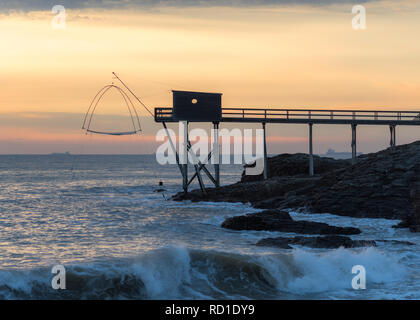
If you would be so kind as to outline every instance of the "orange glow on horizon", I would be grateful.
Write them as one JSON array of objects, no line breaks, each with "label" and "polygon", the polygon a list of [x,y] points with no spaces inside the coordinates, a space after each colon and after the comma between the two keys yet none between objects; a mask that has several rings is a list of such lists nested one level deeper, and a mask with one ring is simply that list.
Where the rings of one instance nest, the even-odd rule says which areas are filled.
[{"label": "orange glow on horizon", "polygon": [[[286,108],[420,110],[420,43],[418,37],[420,8],[405,0],[402,6],[372,2],[366,3],[368,14],[367,30],[357,32],[351,28],[351,5],[315,6],[277,6],[253,7],[160,8],[155,10],[95,10],[91,9],[67,10],[67,27],[64,31],[51,29],[52,12],[39,12],[0,14],[0,66],[1,70],[0,117],[9,113],[25,113],[25,124],[11,123],[0,124],[0,140],[83,142],[76,119],[70,124],[64,119],[57,120],[52,130],[45,121],[43,126],[35,125],[43,113],[61,113],[84,114],[96,92],[103,86],[118,81],[112,78],[111,72],[115,71],[152,111],[154,107],[167,107],[172,105],[171,89],[216,92],[223,92],[223,106],[228,107]],[[155,143],[155,127],[150,126],[143,136],[115,138],[97,136],[98,141],[120,141],[124,143],[133,139],[147,143]],[[304,138],[295,135],[280,136],[273,132],[268,141],[279,143],[304,143]],[[148,113],[133,99],[141,117]],[[110,114],[120,112],[112,103],[108,105]]]}]

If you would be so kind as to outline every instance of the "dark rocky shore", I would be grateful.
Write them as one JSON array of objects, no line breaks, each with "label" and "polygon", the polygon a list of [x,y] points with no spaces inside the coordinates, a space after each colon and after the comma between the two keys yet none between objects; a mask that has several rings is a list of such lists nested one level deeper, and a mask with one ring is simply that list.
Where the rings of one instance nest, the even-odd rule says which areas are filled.
[{"label": "dark rocky shore", "polygon": [[[267,172],[268,178],[287,176],[307,175],[309,171],[308,161],[309,161],[307,154],[297,153],[299,154],[283,154],[268,158],[267,163]],[[351,160],[348,159],[344,160],[337,160],[332,158],[322,157],[314,155],[314,165],[317,174],[321,174],[338,169],[347,167],[351,165]],[[263,180],[263,174],[250,176],[245,174],[245,169],[242,175],[241,182],[251,182]],[[255,162],[254,164],[245,165],[244,168],[255,166]]]},{"label": "dark rocky shore", "polygon": [[346,248],[350,248],[372,246],[376,246],[376,242],[372,240],[353,240],[349,237],[333,235],[328,236],[320,237],[307,237],[297,236],[293,238],[285,238],[281,237],[275,238],[269,238],[263,239],[257,242],[256,246],[265,246],[276,247],[286,249],[292,249],[291,244],[299,245],[314,248],[321,248],[334,249],[342,247]]},{"label": "dark rocky shore", "polygon": [[325,237],[304,237],[268,239],[259,242],[259,245],[272,245],[285,248],[292,244],[298,244],[313,247],[322,247],[331,248],[336,246],[353,247],[368,245],[374,245],[374,242],[354,241],[349,238],[336,235],[348,235],[360,233],[357,228],[343,228],[305,221],[294,221],[284,210],[296,210],[313,213],[325,213],[362,218],[380,218],[402,220],[396,227],[407,228],[414,232],[420,232],[420,141],[357,157],[357,163],[353,166],[349,160],[336,160],[329,158],[314,157],[316,176],[308,177],[308,155],[302,154],[291,155],[285,154],[268,159],[268,180],[264,181],[262,176],[243,176],[240,182],[224,187],[208,189],[207,195],[203,195],[200,190],[194,190],[187,194],[177,193],[172,200],[180,200],[251,203],[252,207],[270,210],[228,219],[223,223],[222,227],[238,230],[267,230],[299,233],[329,235]]},{"label": "dark rocky shore", "polygon": [[275,210],[267,210],[262,212],[229,218],[223,222],[222,227],[235,230],[253,230],[260,231],[262,230],[271,231],[290,232],[304,234],[320,234],[329,235],[333,234],[350,235],[360,234],[362,232],[359,229],[351,227],[337,227],[322,223],[307,221],[294,221],[290,216],[288,212],[286,212],[274,209]]},{"label": "dark rocky shore", "polygon": [[408,228],[413,232],[420,232],[420,182],[417,182],[417,183],[413,185],[411,189],[410,195],[411,205],[412,203],[411,209],[409,213],[406,217],[404,217],[401,223],[396,226],[398,228]]}]

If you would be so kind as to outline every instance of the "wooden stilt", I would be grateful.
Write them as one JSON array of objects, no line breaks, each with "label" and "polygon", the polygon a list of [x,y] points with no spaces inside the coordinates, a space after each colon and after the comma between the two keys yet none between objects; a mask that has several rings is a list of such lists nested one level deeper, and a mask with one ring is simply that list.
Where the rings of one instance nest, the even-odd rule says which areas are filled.
[{"label": "wooden stilt", "polygon": [[357,142],[356,129],[357,125],[356,124],[352,124],[351,126],[352,130],[352,141],[351,145],[352,149],[352,164],[356,164],[357,160]]},{"label": "wooden stilt", "polygon": [[267,180],[268,178],[268,172],[267,155],[267,151],[266,134],[266,124],[264,121],[262,124],[263,128],[263,132],[264,148],[264,180]]},{"label": "wooden stilt", "polygon": [[309,175],[312,176],[314,175],[314,168],[313,149],[313,123],[309,123]]},{"label": "wooden stilt", "polygon": [[[204,170],[208,177],[213,183],[216,187],[216,181],[213,177],[209,171],[205,166],[206,165],[202,163],[198,160],[199,167],[199,171]],[[194,174],[190,179],[188,183],[189,186],[193,180],[197,177],[197,173],[194,173]],[[208,155],[208,162],[212,156],[212,152],[211,151]]]},{"label": "wooden stilt", "polygon": [[182,176],[184,176],[182,164],[181,166],[179,156],[174,144],[170,135],[167,127],[165,122],[163,122],[163,126],[167,135],[168,139],[169,142],[172,150],[175,155],[177,164],[180,170]]},{"label": "wooden stilt", "polygon": [[214,131],[213,152],[213,157],[215,173],[215,184],[216,188],[220,187],[220,160],[219,139],[219,122],[214,122]]},{"label": "wooden stilt", "polygon": [[183,152],[183,157],[182,161],[183,165],[183,185],[184,193],[188,193],[188,122],[186,121],[182,121],[184,129],[184,133]]},{"label": "wooden stilt", "polygon": [[[198,179],[201,191],[205,194],[206,194],[206,191],[205,186],[202,179],[199,166],[200,163],[192,149],[191,143],[188,140],[188,150],[192,156],[195,170],[195,175]],[[192,181],[191,179],[189,183],[187,180],[187,188]]]},{"label": "wooden stilt", "polygon": [[395,148],[396,144],[396,126],[394,125],[390,125],[390,146],[393,150]]}]

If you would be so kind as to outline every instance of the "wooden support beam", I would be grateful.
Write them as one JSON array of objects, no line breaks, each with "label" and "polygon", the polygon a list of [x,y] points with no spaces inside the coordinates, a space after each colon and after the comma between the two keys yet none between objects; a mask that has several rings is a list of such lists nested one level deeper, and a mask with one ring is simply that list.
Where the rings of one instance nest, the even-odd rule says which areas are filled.
[{"label": "wooden support beam", "polygon": [[184,193],[188,193],[188,122],[186,121],[182,121],[184,129],[183,146],[183,159],[182,164],[183,162],[183,185]]},{"label": "wooden support beam", "polygon": [[163,126],[167,135],[168,139],[169,142],[172,150],[175,155],[177,164],[180,170],[182,176],[184,176],[183,169],[182,165],[180,163],[179,156],[174,144],[170,135],[167,127],[165,122],[163,122]]},{"label": "wooden support beam", "polygon": [[[200,162],[197,158],[192,148],[190,141],[188,141],[188,150],[193,160],[195,171],[195,175],[198,179],[201,191],[205,194],[207,193],[200,173],[201,169],[199,168]],[[190,182],[187,182],[187,188],[190,183],[191,183],[194,178],[192,178]]]},{"label": "wooden support beam", "polygon": [[[199,167],[199,171],[204,170],[208,177],[213,183],[216,187],[216,181],[213,177],[209,171],[205,166],[205,164],[204,164],[199,161],[198,160]],[[188,185],[190,185],[197,175],[197,173],[194,173],[194,174],[190,179],[188,183]],[[208,155],[208,161],[210,161],[211,156],[212,158],[212,153],[211,151]]]},{"label": "wooden support beam", "polygon": [[396,144],[396,126],[394,125],[390,125],[390,146],[393,150],[395,148]]},{"label": "wooden support beam", "polygon": [[312,176],[314,175],[314,168],[313,149],[313,123],[309,123],[309,175]]},{"label": "wooden support beam", "polygon": [[396,138],[396,125],[394,125],[393,136],[393,140],[394,146],[395,148],[397,143]]},{"label": "wooden support beam", "polygon": [[356,129],[357,125],[356,124],[352,124],[351,126],[352,130],[352,140],[351,144],[352,150],[352,163],[353,165],[356,164],[357,160],[357,142]]},{"label": "wooden support beam", "polygon": [[262,124],[263,128],[263,132],[264,146],[264,180],[267,180],[268,178],[268,170],[267,155],[267,151],[266,134],[266,124],[264,121]]},{"label": "wooden support beam", "polygon": [[216,188],[220,187],[220,160],[219,139],[219,122],[214,122],[214,126],[213,151],[213,157],[215,173],[215,184]]}]

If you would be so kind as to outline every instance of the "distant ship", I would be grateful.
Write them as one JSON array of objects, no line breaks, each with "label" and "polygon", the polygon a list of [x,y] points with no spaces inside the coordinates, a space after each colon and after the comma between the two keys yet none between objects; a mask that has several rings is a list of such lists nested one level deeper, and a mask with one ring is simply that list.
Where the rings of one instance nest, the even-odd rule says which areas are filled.
[{"label": "distant ship", "polygon": [[[337,159],[348,159],[352,158],[352,153],[350,152],[337,152],[333,149],[328,149],[327,153],[318,155],[322,157],[327,157]],[[362,155],[364,153],[358,152],[357,155],[358,156]]]},{"label": "distant ship", "polygon": [[68,152],[62,153],[52,153],[49,155],[58,156],[66,156],[71,155],[70,152],[66,151]]}]

